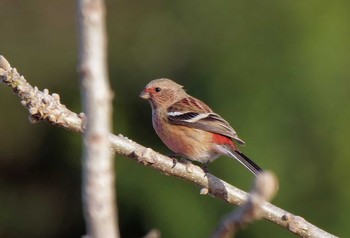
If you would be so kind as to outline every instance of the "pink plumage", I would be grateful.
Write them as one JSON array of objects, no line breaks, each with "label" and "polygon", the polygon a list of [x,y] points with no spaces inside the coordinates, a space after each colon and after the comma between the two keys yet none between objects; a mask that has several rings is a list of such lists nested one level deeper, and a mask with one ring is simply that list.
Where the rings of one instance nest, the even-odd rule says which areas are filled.
[{"label": "pink plumage", "polygon": [[240,139],[234,129],[220,116],[212,111],[210,107],[198,99],[191,96],[186,93],[182,86],[169,79],[162,78],[154,80],[147,84],[144,90],[141,92],[140,97],[149,101],[152,109],[152,121],[154,129],[163,142],[167,145],[167,147],[177,154],[191,160],[206,164],[223,154],[236,159],[254,174],[256,175],[263,170],[246,156],[240,152],[235,143],[244,144],[244,141]]}]

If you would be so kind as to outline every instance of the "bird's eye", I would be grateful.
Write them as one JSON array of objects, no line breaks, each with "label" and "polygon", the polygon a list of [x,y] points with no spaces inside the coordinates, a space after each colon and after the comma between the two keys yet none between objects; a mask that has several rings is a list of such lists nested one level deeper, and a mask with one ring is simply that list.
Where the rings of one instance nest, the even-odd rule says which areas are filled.
[{"label": "bird's eye", "polygon": [[155,92],[160,92],[161,90],[161,88],[157,87],[155,88]]}]

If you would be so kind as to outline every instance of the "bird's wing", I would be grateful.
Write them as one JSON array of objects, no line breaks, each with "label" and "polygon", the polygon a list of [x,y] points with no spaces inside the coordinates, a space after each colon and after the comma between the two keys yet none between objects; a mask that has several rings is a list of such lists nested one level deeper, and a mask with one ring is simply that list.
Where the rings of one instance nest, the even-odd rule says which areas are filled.
[{"label": "bird's wing", "polygon": [[199,129],[210,132],[223,135],[233,139],[239,143],[243,145],[245,143],[237,135],[234,129],[230,126],[228,122],[223,119],[222,117],[215,113],[205,104],[201,101],[195,98],[191,97],[187,97],[180,100],[171,106],[167,110],[167,118],[170,124],[181,125],[194,128]]}]

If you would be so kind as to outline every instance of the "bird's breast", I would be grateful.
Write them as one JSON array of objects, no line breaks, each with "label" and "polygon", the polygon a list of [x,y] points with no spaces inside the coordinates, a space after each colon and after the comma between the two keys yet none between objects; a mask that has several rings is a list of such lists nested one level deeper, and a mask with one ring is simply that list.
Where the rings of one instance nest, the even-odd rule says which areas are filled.
[{"label": "bird's breast", "polygon": [[203,163],[213,160],[218,157],[218,155],[215,150],[211,149],[212,145],[212,134],[208,132],[201,130],[180,125],[174,125],[160,119],[161,118],[156,118],[153,122],[153,126],[157,134],[166,146],[171,150],[177,154],[183,155],[185,157],[191,160],[197,161]]}]

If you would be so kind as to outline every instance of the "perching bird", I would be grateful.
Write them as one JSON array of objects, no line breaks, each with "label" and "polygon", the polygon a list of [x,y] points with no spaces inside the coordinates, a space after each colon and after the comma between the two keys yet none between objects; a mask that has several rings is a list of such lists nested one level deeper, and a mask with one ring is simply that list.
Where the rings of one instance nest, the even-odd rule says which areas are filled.
[{"label": "perching bird", "polygon": [[149,101],[152,108],[152,121],[155,131],[168,148],[177,154],[193,161],[197,161],[206,165],[221,155],[226,155],[236,159],[255,175],[263,171],[261,168],[246,156],[240,152],[235,143],[244,144],[244,141],[240,139],[235,131],[222,117],[215,113],[203,102],[187,94],[182,86],[169,79],[161,78],[149,82],[141,93],[140,97]]}]

